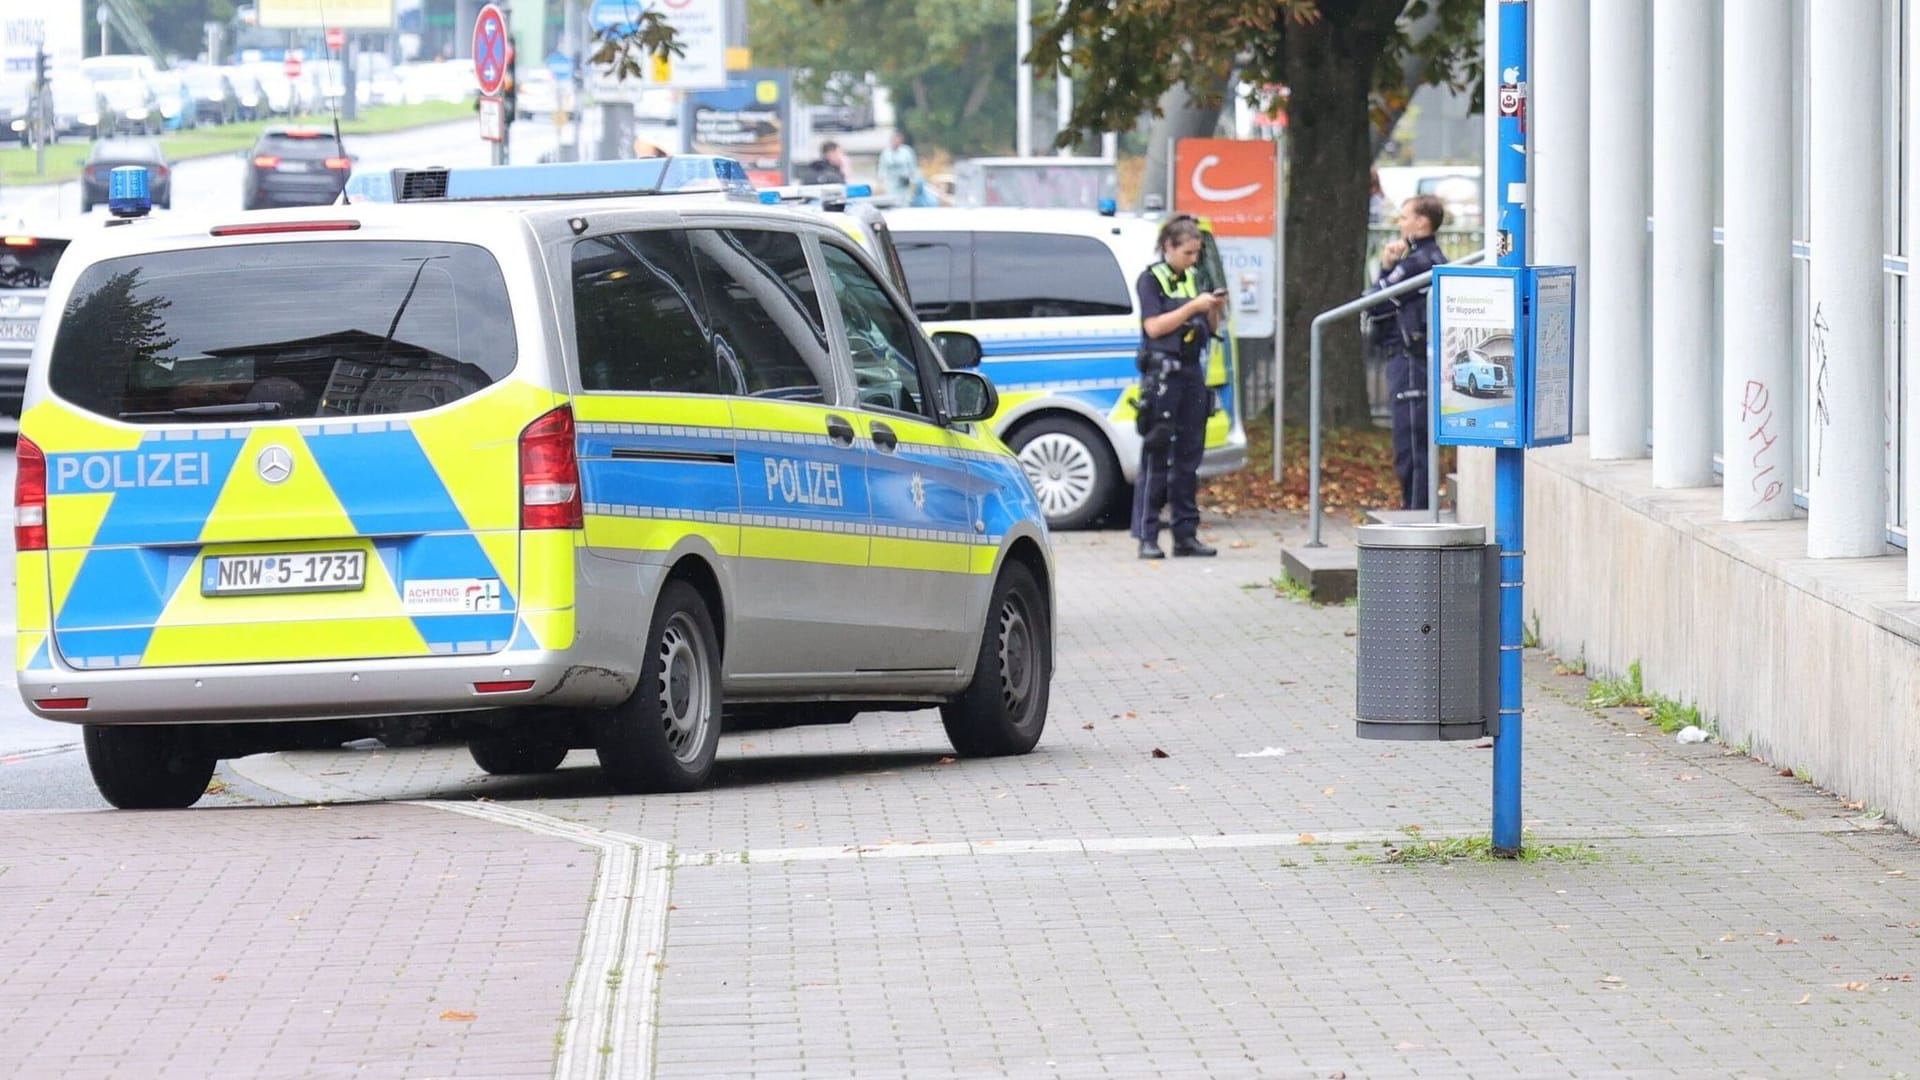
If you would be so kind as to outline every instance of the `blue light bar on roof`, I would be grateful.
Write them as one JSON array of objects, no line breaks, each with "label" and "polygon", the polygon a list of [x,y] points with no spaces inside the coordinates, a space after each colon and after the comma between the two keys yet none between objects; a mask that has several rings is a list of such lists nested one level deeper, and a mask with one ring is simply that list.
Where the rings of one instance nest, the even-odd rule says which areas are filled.
[{"label": "blue light bar on roof", "polygon": [[519,199],[569,199],[718,191],[734,198],[754,199],[754,191],[742,165],[730,158],[706,155],[683,155],[670,158],[444,169],[394,170],[392,186],[396,202]]}]

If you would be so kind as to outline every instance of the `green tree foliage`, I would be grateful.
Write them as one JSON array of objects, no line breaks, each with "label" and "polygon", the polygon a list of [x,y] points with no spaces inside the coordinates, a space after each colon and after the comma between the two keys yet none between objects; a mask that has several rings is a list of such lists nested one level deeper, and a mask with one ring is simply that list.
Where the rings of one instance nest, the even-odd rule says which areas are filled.
[{"label": "green tree foliage", "polygon": [[[1287,218],[1285,340],[1288,357],[1288,413],[1304,418],[1309,324],[1314,315],[1359,294],[1368,223],[1368,170],[1378,145],[1416,87],[1429,82],[1468,87],[1478,82],[1482,0],[1070,0],[1038,21],[1033,59],[1038,71],[1063,66],[1076,80],[1073,127],[1079,131],[1129,130],[1175,84],[1204,100],[1235,79],[1256,86],[1286,86],[1291,184]],[[1345,326],[1326,337],[1326,417],[1332,423],[1359,426],[1370,422],[1357,334]]]},{"label": "green tree foliage", "polygon": [[757,64],[798,69],[800,95],[817,101],[842,75],[872,72],[890,92],[900,126],[924,145],[963,155],[1008,152],[1014,140],[1014,58],[1016,39],[1014,0],[781,0],[750,0],[749,36]]},{"label": "green tree foliage", "polygon": [[[225,26],[235,15],[234,0],[128,0],[126,7],[140,15],[144,23],[168,54],[183,57],[195,57],[205,49],[205,22],[215,22]],[[94,30],[94,3],[86,3],[86,28]],[[115,33],[116,51],[126,51]]]}]

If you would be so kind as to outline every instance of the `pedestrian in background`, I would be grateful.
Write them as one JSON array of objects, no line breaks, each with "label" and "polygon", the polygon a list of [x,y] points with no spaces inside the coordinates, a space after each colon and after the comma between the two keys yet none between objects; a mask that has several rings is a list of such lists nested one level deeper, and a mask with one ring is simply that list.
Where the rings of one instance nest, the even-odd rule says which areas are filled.
[{"label": "pedestrian in background", "polygon": [[1205,380],[1205,356],[1227,301],[1225,289],[1200,294],[1195,269],[1204,245],[1198,223],[1191,215],[1178,215],[1164,224],[1157,239],[1160,260],[1141,273],[1135,284],[1142,323],[1138,365],[1142,375],[1143,454],[1137,480],[1133,532],[1139,539],[1138,557],[1146,560],[1165,557],[1158,543],[1162,507],[1169,507],[1175,557],[1211,557],[1218,552],[1198,539],[1197,472],[1202,460],[1211,395]]},{"label": "pedestrian in background", "polygon": [[[1428,289],[1424,287],[1375,306],[1368,317],[1387,357],[1387,384],[1391,396],[1394,467],[1402,488],[1402,509],[1427,509],[1427,466],[1429,410],[1427,376]],[[1418,195],[1402,203],[1398,219],[1401,236],[1384,244],[1380,254],[1381,271],[1369,291],[1378,291],[1420,275],[1448,261],[1434,236],[1446,217],[1443,203],[1432,195]]]},{"label": "pedestrian in background", "polygon": [[1383,189],[1378,168],[1370,168],[1369,218],[1370,224],[1377,225],[1391,224],[1393,220],[1393,208]]},{"label": "pedestrian in background", "polygon": [[820,184],[830,184],[845,183],[847,166],[845,154],[837,142],[829,140],[822,143],[819,158],[805,166],[801,179],[801,183]]},{"label": "pedestrian in background", "polygon": [[880,153],[877,163],[879,177],[888,195],[892,196],[898,206],[913,204],[921,179],[921,175],[916,152],[910,140],[903,132],[896,130],[891,135],[888,147]]}]

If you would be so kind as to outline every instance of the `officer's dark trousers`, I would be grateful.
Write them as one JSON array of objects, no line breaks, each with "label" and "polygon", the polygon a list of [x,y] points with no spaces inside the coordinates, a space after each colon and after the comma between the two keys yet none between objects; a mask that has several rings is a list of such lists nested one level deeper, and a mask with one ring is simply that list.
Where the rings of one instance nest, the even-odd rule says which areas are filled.
[{"label": "officer's dark trousers", "polygon": [[1140,515],[1134,532],[1143,540],[1157,541],[1162,507],[1170,507],[1171,527],[1176,543],[1196,540],[1200,516],[1197,504],[1197,472],[1203,459],[1209,396],[1202,366],[1196,364],[1167,375],[1159,381],[1159,408],[1172,412],[1173,437],[1169,445],[1157,451],[1149,450],[1143,454],[1140,482],[1144,487],[1144,499],[1136,501]]},{"label": "officer's dark trousers", "polygon": [[1392,400],[1392,421],[1394,466],[1401,488],[1403,509],[1426,509],[1428,488],[1427,471],[1429,404],[1426,395],[1426,373],[1424,364],[1417,362],[1402,350],[1396,349],[1388,355],[1387,381]]}]

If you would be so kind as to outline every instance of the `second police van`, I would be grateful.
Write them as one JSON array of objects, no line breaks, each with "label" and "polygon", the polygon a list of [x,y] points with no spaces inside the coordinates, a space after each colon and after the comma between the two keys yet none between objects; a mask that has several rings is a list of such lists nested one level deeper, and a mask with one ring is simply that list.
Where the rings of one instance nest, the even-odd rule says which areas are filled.
[{"label": "second police van", "polygon": [[788,722],[845,721],[861,710],[939,707],[951,745],[964,756],[1026,753],[1044,728],[1053,659],[1053,569],[1045,522],[1019,464],[980,422],[998,407],[990,382],[942,362],[978,363],[978,342],[962,334],[929,340],[877,266],[822,215],[660,192],[700,165],[740,192],[746,177],[725,158],[396,173],[393,202],[240,214],[209,223],[138,221],[77,242],[56,271],[48,302],[61,316],[36,343],[17,452],[18,688],[36,715],[80,724],[96,785],[118,807],[187,806],[201,795],[218,758],[376,736],[393,744],[463,737],[488,773],[550,771],[574,748],[591,747],[618,791],[691,790],[708,779],[725,716]]},{"label": "second police van", "polygon": [[[1160,219],[1085,210],[1009,208],[892,209],[887,214],[918,315],[933,330],[963,330],[983,343],[983,369],[999,390],[1001,407],[990,423],[1020,458],[1053,528],[1086,528],[1123,502],[1141,461],[1141,439],[1136,430],[1140,317],[1133,283],[1156,259]],[[1201,477],[1227,474],[1244,466],[1248,449],[1240,412],[1238,364],[1230,314],[1207,357],[1206,379],[1222,407],[1208,419]],[[1227,285],[1215,238],[1203,220],[1204,253],[1196,270],[1201,291]]]}]

